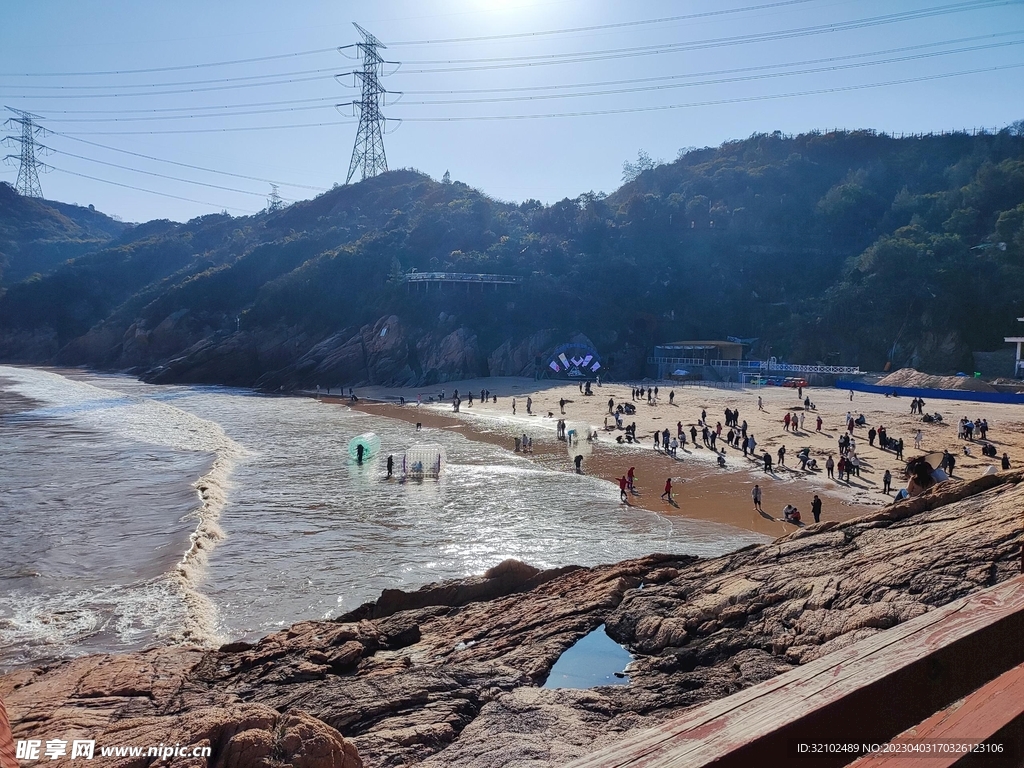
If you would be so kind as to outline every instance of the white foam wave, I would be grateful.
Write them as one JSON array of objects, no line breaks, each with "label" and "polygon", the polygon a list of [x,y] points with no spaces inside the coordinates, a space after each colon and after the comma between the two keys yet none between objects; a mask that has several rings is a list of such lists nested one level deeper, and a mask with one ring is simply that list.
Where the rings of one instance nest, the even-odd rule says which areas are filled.
[{"label": "white foam wave", "polygon": [[[9,380],[10,389],[45,405],[11,415],[12,420],[62,419],[90,429],[145,443],[186,451],[213,454],[215,458],[211,469],[194,483],[200,503],[185,519],[196,519],[196,526],[190,537],[190,545],[173,571],[162,578],[175,589],[186,609],[178,624],[180,629],[171,639],[200,644],[213,644],[222,641],[217,631],[218,619],[215,605],[199,590],[210,553],[225,536],[217,522],[226,502],[231,472],[237,460],[250,454],[245,448],[228,437],[220,425],[156,399],[122,393],[65,377],[55,372],[37,369],[0,366],[0,375]],[[77,621],[68,626],[72,636],[82,630]],[[37,621],[28,618],[24,625],[31,628]]]}]

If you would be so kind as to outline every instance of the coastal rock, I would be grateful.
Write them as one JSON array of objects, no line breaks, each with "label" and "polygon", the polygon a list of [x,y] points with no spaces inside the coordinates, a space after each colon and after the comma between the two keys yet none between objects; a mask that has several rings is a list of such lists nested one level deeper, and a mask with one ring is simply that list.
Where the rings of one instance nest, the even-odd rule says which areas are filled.
[{"label": "coastal rock", "polygon": [[[216,745],[217,765],[269,765],[271,758],[294,764],[356,766],[353,744],[367,768],[388,768],[418,764],[478,768],[555,766],[694,705],[718,699],[1019,573],[1024,470],[941,484],[918,497],[847,522],[810,525],[779,540],[710,559],[664,554],[595,567],[540,570],[509,561],[480,577],[431,585],[412,592],[393,591],[334,621],[304,621],[254,644],[234,643],[217,650],[172,647],[119,656],[94,656],[5,675],[0,683],[17,739],[33,734],[95,733],[114,743],[147,739]],[[628,684],[581,691],[540,689],[559,655],[599,625],[634,652]]]},{"label": "coastal rock", "polygon": [[406,328],[395,314],[380,318],[370,329],[365,328],[361,331],[362,341],[366,356],[369,384],[402,386],[412,379],[413,375],[409,362],[409,342]]},{"label": "coastal rock", "polygon": [[539,331],[516,344],[509,338],[490,354],[487,361],[489,376],[532,376],[536,370],[536,356],[542,356],[554,347],[555,331],[549,329]]},{"label": "coastal rock", "polygon": [[426,336],[417,343],[416,352],[422,372],[417,381],[417,385],[424,386],[449,381],[475,377],[480,373],[480,355],[477,337],[468,328],[460,327],[438,340],[432,335]]}]

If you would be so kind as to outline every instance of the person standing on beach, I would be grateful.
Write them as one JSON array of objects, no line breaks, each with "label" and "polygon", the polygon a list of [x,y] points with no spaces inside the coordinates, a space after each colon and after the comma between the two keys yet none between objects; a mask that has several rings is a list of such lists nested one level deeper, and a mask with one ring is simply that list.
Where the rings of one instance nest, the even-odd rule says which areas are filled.
[{"label": "person standing on beach", "polygon": [[799,416],[799,429],[802,433],[804,431],[805,413],[800,413]]},{"label": "person standing on beach", "polygon": [[921,449],[922,446],[923,434],[922,430],[919,429],[916,434],[914,439],[914,443],[915,449]]},{"label": "person standing on beach", "polygon": [[577,454],[574,459],[575,467],[576,474],[582,474],[581,465],[584,456]]},{"label": "person standing on beach", "polygon": [[749,449],[752,456],[753,456],[756,448],[756,442],[754,436],[751,434],[748,439]]},{"label": "person standing on beach", "polygon": [[759,485],[755,484],[752,490],[752,498],[755,511],[762,511],[761,503],[762,499],[762,493],[761,489]]},{"label": "person standing on beach", "polygon": [[820,433],[822,428],[823,420],[822,422],[822,418],[820,415],[817,417],[816,426],[816,431]]},{"label": "person standing on beach", "polygon": [[527,413],[531,415],[532,415],[532,397],[528,396],[527,401]]},{"label": "person standing on beach", "polygon": [[620,490],[620,501],[628,504],[628,500],[626,488],[627,488],[627,478],[624,476],[618,479]]},{"label": "person standing on beach", "polygon": [[785,445],[781,445],[777,453],[780,466],[785,466],[785,460],[786,450]]},{"label": "person standing on beach", "polygon": [[635,467],[630,467],[628,471],[626,476],[627,482],[627,486],[630,492],[634,492],[635,473]]},{"label": "person standing on beach", "polygon": [[827,477],[834,479],[834,471],[835,463],[831,454],[827,457],[826,464]]},{"label": "person standing on beach", "polygon": [[772,473],[772,458],[770,454],[766,451],[763,455],[763,472],[768,473]]},{"label": "person standing on beach", "polygon": [[608,405],[608,413],[611,414],[614,412],[614,400],[613,398],[609,398]]},{"label": "person standing on beach", "polygon": [[356,445],[357,459],[357,463],[362,465],[365,449],[364,444],[360,443]]},{"label": "person standing on beach", "polygon": [[394,460],[393,455],[389,455],[387,461],[387,473],[386,477],[391,479],[393,472],[393,466]]},{"label": "person standing on beach", "polygon": [[811,503],[811,510],[814,518],[814,522],[816,523],[820,522],[820,517],[822,505],[822,501],[817,494],[815,494]]},{"label": "person standing on beach", "polygon": [[561,398],[559,402],[561,415],[562,414],[563,416],[565,413],[564,409],[566,401],[564,398]]},{"label": "person standing on beach", "polygon": [[661,495],[662,500],[667,498],[669,503],[673,503],[671,492],[672,488],[672,482],[671,478],[667,478],[664,491]]},{"label": "person standing on beach", "polygon": [[512,401],[512,411],[513,415],[516,415],[516,400],[513,396]]},{"label": "person standing on beach", "polygon": [[761,396],[758,396],[758,410],[760,411],[764,411],[763,405],[762,398]]},{"label": "person standing on beach", "polygon": [[887,469],[883,476],[883,492],[887,495],[891,494],[890,493],[892,477],[891,471]]}]

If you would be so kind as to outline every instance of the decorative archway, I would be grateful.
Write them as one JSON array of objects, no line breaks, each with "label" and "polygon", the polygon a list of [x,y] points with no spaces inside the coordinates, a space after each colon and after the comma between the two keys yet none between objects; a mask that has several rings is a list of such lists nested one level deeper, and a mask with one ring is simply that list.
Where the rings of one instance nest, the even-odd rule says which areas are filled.
[{"label": "decorative archway", "polygon": [[587,344],[570,342],[557,347],[550,356],[547,365],[548,376],[573,379],[588,379],[597,375],[602,366],[599,355],[595,349]]}]

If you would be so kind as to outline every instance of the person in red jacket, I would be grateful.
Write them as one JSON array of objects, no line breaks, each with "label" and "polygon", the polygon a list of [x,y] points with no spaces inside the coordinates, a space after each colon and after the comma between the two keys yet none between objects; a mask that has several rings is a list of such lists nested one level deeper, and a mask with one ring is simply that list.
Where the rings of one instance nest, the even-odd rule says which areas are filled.
[{"label": "person in red jacket", "polygon": [[671,496],[672,486],[672,482],[671,478],[667,478],[665,486],[665,490],[661,496],[662,499],[667,499],[669,503],[673,503],[672,494]]}]

